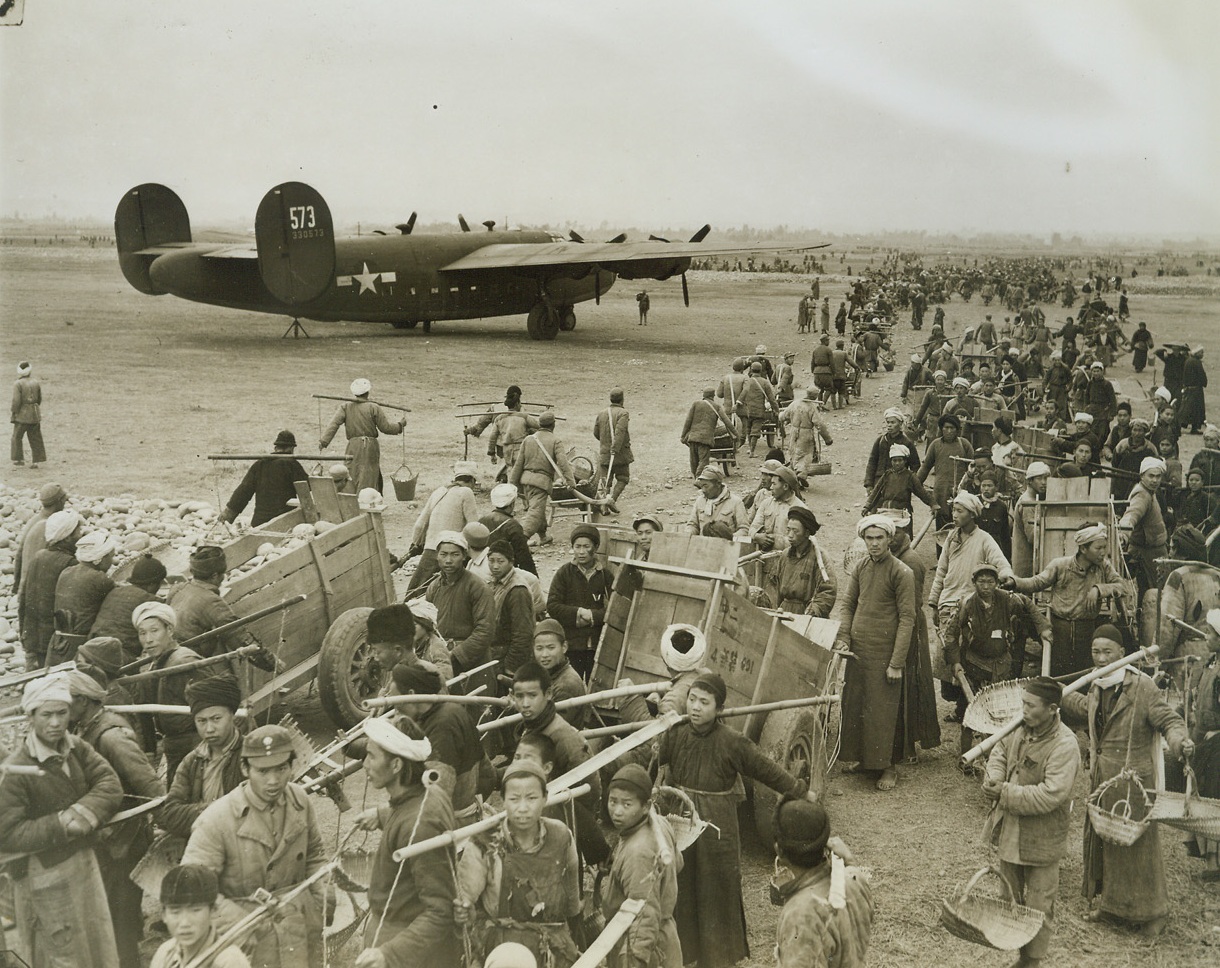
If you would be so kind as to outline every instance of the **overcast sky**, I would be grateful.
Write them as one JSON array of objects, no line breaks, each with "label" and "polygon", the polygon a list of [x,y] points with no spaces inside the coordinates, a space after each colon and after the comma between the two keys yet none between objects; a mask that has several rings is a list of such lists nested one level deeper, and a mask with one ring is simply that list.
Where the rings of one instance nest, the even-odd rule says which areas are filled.
[{"label": "overcast sky", "polygon": [[24,26],[0,28],[0,213],[111,218],[120,194],[142,181],[162,181],[182,195],[195,225],[252,218],[261,195],[281,180],[307,180],[328,198],[336,223],[392,224],[417,209],[423,222],[455,217],[630,227],[785,224],[836,231],[890,229],[1175,234],[1220,232],[1220,4],[1215,0],[917,0],[614,2],[210,0],[207,4],[121,0],[26,0]]}]

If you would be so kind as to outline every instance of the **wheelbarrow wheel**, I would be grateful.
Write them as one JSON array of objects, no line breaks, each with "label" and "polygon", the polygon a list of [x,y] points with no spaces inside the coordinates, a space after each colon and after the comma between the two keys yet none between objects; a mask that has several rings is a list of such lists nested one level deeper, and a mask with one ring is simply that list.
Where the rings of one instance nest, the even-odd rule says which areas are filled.
[{"label": "wheelbarrow wheel", "polygon": [[[824,725],[823,707],[809,707],[778,711],[770,714],[764,724],[758,745],[763,752],[795,777],[805,781],[820,800],[825,790],[827,766]],[[755,829],[761,842],[769,848],[774,844],[773,814],[779,798],[775,792],[756,782],[753,786],[753,802]]]},{"label": "wheelbarrow wheel", "polygon": [[367,642],[367,619],[373,608],[360,606],[343,612],[328,629],[319,653],[318,670],[319,701],[337,728],[346,729],[353,727],[366,716],[367,712],[361,705],[363,701],[376,695],[383,683],[384,675]]}]

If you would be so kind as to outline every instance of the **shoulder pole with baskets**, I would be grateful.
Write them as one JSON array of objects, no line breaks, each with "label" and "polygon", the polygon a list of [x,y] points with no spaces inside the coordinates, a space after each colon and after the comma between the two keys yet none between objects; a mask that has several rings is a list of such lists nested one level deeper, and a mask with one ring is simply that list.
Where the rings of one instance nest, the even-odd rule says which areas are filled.
[{"label": "shoulder pole with baskets", "polygon": [[1137,772],[1130,765],[1135,717],[1132,715],[1124,766],[1119,773],[1099,784],[1088,797],[1087,808],[1089,821],[1096,835],[1105,842],[1128,848],[1139,840],[1149,825],[1152,802]]}]

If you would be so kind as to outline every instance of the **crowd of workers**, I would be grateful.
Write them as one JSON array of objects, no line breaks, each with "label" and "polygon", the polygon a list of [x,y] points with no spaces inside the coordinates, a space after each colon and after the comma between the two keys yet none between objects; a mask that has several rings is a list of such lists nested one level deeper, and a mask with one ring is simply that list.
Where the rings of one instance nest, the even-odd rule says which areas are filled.
[{"label": "crowd of workers", "polygon": [[[821,330],[806,390],[799,390],[794,353],[772,360],[761,344],[690,406],[681,432],[697,494],[685,531],[738,542],[760,553],[740,583],[760,605],[840,621],[836,648],[849,656],[842,691],[840,760],[887,793],[923,750],[942,744],[935,680],[961,722],[971,693],[1020,679],[1023,724],[994,746],[981,771],[991,842],[1017,899],[1046,917],[1017,964],[1038,965],[1049,947],[1081,756],[1076,728],[1087,738],[1091,790],[1130,770],[1151,790],[1161,741],[1168,747],[1170,788],[1192,774],[1202,796],[1220,797],[1220,601],[1208,561],[1220,523],[1220,430],[1205,422],[1201,349],[1161,344],[1093,301],[1053,332],[1037,303],[1057,292],[1053,274],[1039,261],[998,262],[955,276],[895,258],[851,286],[831,350],[829,299],[803,298],[797,325]],[[604,532],[588,522],[570,529],[571,556],[543,591],[532,551],[549,540],[550,507],[560,494],[593,511],[616,513],[634,463],[623,390],[615,388],[594,426],[597,466],[580,477],[549,411],[527,412],[514,385],[500,407],[466,428],[505,469],[481,512],[473,489],[478,467],[465,459],[422,506],[407,554],[417,561],[405,601],[370,613],[365,635],[398,713],[370,718],[348,750],[386,801],[358,813],[356,829],[382,831],[369,878],[360,968],[430,964],[568,967],[629,900],[641,906],[612,954],[622,965],[721,968],[748,956],[736,806],[743,779],[775,790],[777,956],[781,965],[863,965],[874,911],[872,887],[808,786],[719,719],[729,693],[699,628],[671,625],[657,647],[673,686],[660,697],[622,699],[624,720],[684,715],[654,746],[593,765],[582,707],[556,707],[587,692],[615,576],[599,556]],[[0,846],[10,854],[19,942],[32,964],[140,965],[144,895],[130,877],[155,838],[174,838],[181,853],[160,882],[161,920],[168,932],[153,965],[322,965],[324,925],[335,911],[324,880],[330,861],[290,730],[278,725],[243,726],[241,663],[202,661],[243,650],[242,659],[274,671],[276,659],[241,631],[182,646],[234,618],[219,591],[228,563],[217,545],[194,550],[189,579],[161,595],[167,571],[153,556],[140,559],[123,585],[106,576],[118,547],[108,534],[88,531],[59,485],[45,484],[16,565],[21,637],[31,672],[21,703],[29,732],[7,759],[0,789]],[[917,330],[925,307],[968,280],[1011,312],[998,324],[988,315],[954,344],[938,312],[869,453],[856,545],[840,572],[825,554],[810,485],[832,440],[829,416],[892,358],[893,312],[910,307]],[[1123,919],[1155,938],[1170,913],[1156,826],[1126,847],[1101,838],[1085,817],[1085,891],[1092,917]],[[1050,478],[1108,478],[1115,522],[1081,522],[1068,557],[1035,560],[1035,524]],[[320,442],[346,427],[348,464],[336,480],[357,493],[381,486],[377,435],[401,433],[358,379]],[[256,524],[284,510],[299,472],[286,431],[229,500],[227,521],[254,499]],[[1161,657],[1185,659],[1163,683],[1128,665],[1095,678],[1086,694],[1064,693],[1064,680],[1111,667],[1136,647],[1132,617],[1159,591]],[[493,661],[519,724],[480,735],[469,707],[445,701]],[[1120,402],[1107,373],[1128,345],[1139,373],[1154,351],[1165,376],[1146,401]],[[679,789],[717,830],[684,845],[657,808],[661,789]],[[410,850],[473,821],[498,792],[504,815],[463,844]],[[734,495],[725,470],[766,442],[758,487]],[[912,498],[928,506],[938,552],[932,575],[918,552]],[[589,789],[566,805],[548,803],[550,780],[582,769]],[[1198,835],[1188,845],[1209,879],[1220,878],[1220,842]],[[666,522],[643,513],[632,521],[641,559]],[[1193,426],[1204,444],[1183,475],[1177,442]],[[129,720],[109,707],[134,703],[159,708]],[[143,803],[157,809],[112,824],[119,809]],[[140,660],[152,675],[129,688],[122,679]],[[980,738],[962,724],[962,753]],[[1046,452],[1018,442],[1030,429]]]}]

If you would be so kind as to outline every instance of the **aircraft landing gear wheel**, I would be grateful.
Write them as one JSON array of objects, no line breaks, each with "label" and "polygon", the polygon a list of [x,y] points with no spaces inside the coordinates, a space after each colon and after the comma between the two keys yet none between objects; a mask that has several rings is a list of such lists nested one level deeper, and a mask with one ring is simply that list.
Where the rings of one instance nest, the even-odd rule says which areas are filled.
[{"label": "aircraft landing gear wheel", "polygon": [[426,333],[430,333],[432,328],[432,321],[426,319],[423,323],[423,331]]},{"label": "aircraft landing gear wheel", "polygon": [[573,307],[565,307],[560,310],[559,329],[565,332],[569,332],[575,329],[577,321]]},{"label": "aircraft landing gear wheel", "polygon": [[415,321],[408,321],[399,320],[391,322],[394,329],[399,330],[407,329],[408,330],[416,328],[417,322]]},{"label": "aircraft landing gear wheel", "polygon": [[531,339],[538,340],[555,340],[560,328],[560,318],[558,312],[540,301],[531,309],[527,317],[527,330]]}]

